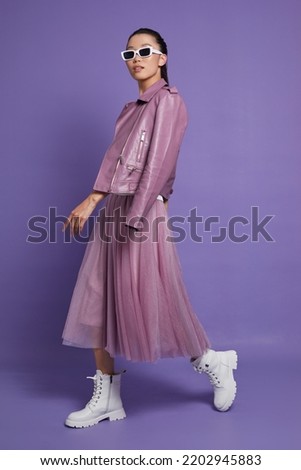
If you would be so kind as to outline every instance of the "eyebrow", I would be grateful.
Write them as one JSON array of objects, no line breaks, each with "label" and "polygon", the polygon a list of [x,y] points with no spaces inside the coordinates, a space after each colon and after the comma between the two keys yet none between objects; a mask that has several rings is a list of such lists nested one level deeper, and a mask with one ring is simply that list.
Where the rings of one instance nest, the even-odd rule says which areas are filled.
[{"label": "eyebrow", "polygon": [[[139,48],[140,50],[140,48],[148,46],[149,47],[154,47],[150,44],[146,43],[147,44],[142,44]],[[136,49],[132,46],[128,46],[127,49]]]}]

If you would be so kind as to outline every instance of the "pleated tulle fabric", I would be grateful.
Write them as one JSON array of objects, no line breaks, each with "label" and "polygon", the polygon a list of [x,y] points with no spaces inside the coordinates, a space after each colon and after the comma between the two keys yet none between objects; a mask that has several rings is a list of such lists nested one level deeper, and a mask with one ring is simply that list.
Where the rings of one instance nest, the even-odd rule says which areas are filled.
[{"label": "pleated tulle fabric", "polygon": [[120,355],[131,361],[155,361],[160,358],[181,356],[190,357],[200,356],[210,345],[204,330],[192,308],[185,288],[175,242],[167,241],[171,234],[167,225],[167,212],[162,201],[156,200],[147,217],[151,230],[139,233],[126,226],[123,219],[130,207],[133,196],[124,196],[112,194],[107,197],[105,206],[101,210],[85,252],[72,298],[63,334],[63,344],[86,348],[105,348],[113,357]]}]

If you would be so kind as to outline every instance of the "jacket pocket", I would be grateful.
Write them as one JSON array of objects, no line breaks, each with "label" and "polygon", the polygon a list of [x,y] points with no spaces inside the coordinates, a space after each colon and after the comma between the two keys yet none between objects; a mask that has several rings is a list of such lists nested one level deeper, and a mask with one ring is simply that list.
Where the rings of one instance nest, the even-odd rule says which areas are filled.
[{"label": "jacket pocket", "polygon": [[136,160],[138,162],[140,162],[142,158],[144,152],[146,136],[146,130],[142,130],[140,136],[140,138],[137,151]]},{"label": "jacket pocket", "polygon": [[138,184],[138,182],[129,182],[128,185],[129,193],[133,193],[137,190]]}]

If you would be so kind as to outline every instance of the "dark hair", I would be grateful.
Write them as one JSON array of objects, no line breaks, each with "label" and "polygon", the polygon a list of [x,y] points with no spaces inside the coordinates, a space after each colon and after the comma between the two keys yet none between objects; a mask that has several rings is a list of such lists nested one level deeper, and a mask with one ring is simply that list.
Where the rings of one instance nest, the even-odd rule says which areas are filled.
[{"label": "dark hair", "polygon": [[[160,50],[163,54],[168,54],[167,47],[166,43],[162,37],[157,31],[147,28],[141,28],[135,31],[129,36],[128,41],[135,35],[138,34],[148,34],[154,37],[159,46]],[[169,84],[168,76],[167,71],[167,64],[164,64],[161,68],[161,78],[162,78]]]}]

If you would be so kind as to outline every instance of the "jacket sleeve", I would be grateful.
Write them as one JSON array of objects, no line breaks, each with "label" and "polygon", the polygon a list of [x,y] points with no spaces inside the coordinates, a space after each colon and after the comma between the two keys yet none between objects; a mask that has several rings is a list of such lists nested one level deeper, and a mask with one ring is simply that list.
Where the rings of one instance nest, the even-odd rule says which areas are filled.
[{"label": "jacket sleeve", "polygon": [[160,101],[156,111],[154,128],[147,158],[146,163],[126,219],[126,224],[129,226],[139,230],[143,229],[143,220],[154,203],[164,185],[174,173],[177,160],[181,144],[187,124],[187,115],[186,108],[182,99],[179,94],[168,92]]}]

